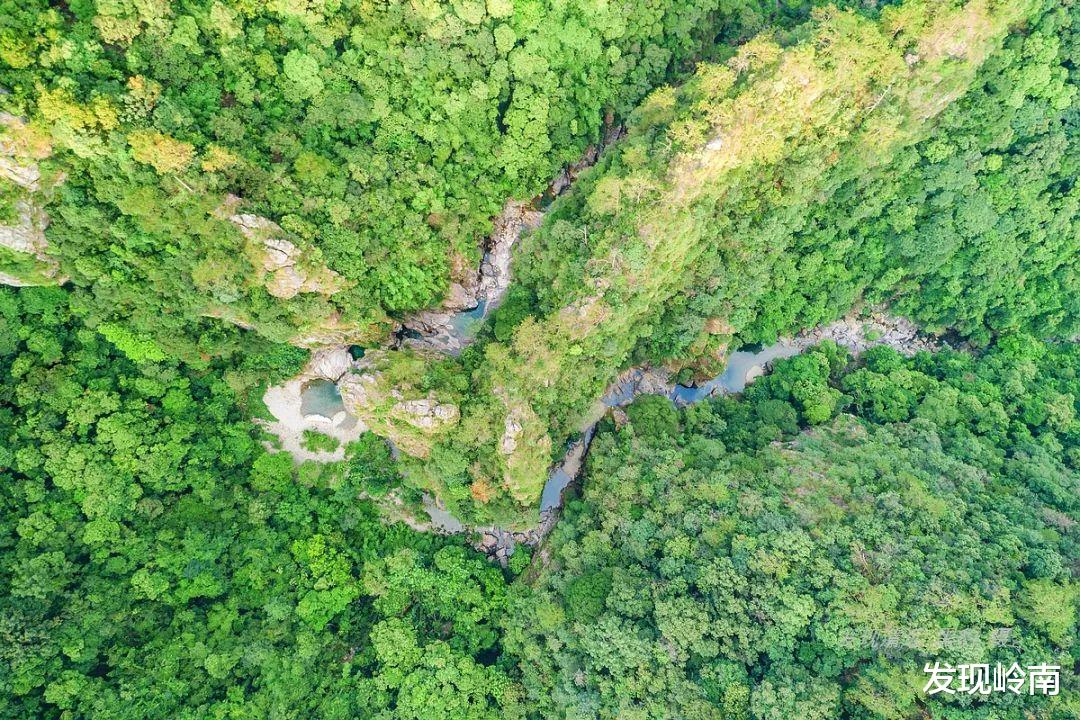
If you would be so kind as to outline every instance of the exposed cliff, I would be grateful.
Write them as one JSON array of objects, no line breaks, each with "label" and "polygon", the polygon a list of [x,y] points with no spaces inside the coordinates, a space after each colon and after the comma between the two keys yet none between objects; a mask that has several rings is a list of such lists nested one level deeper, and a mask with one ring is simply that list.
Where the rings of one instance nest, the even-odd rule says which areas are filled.
[{"label": "exposed cliff", "polygon": [[63,178],[55,177],[43,179],[38,162],[51,154],[51,147],[46,139],[19,118],[6,113],[0,113],[0,283],[17,286],[61,284],[67,280],[60,275],[58,262],[48,254],[48,242],[44,233],[50,221],[43,207],[47,195]]}]

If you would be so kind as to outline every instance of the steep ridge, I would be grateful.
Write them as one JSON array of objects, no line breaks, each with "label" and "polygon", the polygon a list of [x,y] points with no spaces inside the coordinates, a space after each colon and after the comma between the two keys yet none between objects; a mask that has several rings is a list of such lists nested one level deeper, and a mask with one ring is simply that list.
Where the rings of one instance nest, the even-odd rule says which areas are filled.
[{"label": "steep ridge", "polygon": [[[935,117],[968,88],[981,62],[1033,8],[1024,2],[992,3],[978,0],[957,7],[950,3],[908,4],[885,9],[879,23],[839,11],[820,12],[813,34],[789,49],[762,38],[747,44],[726,66],[703,65],[686,88],[660,90],[638,110],[627,137],[583,182],[523,250],[535,265],[570,243],[587,246],[586,260],[555,269],[541,317],[524,317],[507,341],[489,343],[461,367],[400,351],[382,356],[362,381],[383,390],[346,399],[355,415],[417,459],[409,474],[469,519],[513,521],[537,502],[558,440],[573,432],[593,401],[626,363],[659,307],[684,289],[705,249],[722,242],[730,264],[749,263],[747,239],[782,229],[838,182],[887,161],[895,150],[925,138]],[[399,405],[415,401],[452,409],[441,422],[426,426],[390,421]],[[396,394],[393,404],[378,400]]]}]

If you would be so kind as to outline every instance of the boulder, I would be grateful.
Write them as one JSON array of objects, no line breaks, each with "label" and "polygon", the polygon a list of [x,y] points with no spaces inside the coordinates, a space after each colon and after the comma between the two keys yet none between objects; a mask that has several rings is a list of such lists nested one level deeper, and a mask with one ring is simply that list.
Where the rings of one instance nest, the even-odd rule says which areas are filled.
[{"label": "boulder", "polygon": [[449,403],[441,403],[430,397],[423,399],[419,399],[397,402],[392,409],[392,413],[400,417],[414,427],[425,430],[433,430],[445,425],[457,422],[460,416],[460,412],[457,406]]},{"label": "boulder", "polygon": [[747,385],[751,384],[757,379],[765,374],[765,368],[761,365],[754,365],[747,369],[744,378],[744,384]]},{"label": "boulder", "polygon": [[352,359],[346,347],[342,346],[331,346],[316,350],[313,354],[307,368],[307,373],[315,377],[319,377],[335,383],[352,368]]},{"label": "boulder", "polygon": [[458,282],[452,282],[449,287],[447,296],[443,303],[443,308],[447,310],[456,311],[465,311],[476,307],[478,303],[476,286],[469,288]]},{"label": "boulder", "polygon": [[33,205],[26,199],[16,201],[15,207],[18,221],[15,225],[4,226],[0,224],[0,246],[18,253],[36,255],[44,251],[47,246],[47,242],[44,231],[48,223],[43,211]]},{"label": "boulder", "polygon": [[301,293],[317,293],[330,296],[345,286],[345,280],[334,271],[306,257],[304,252],[297,245],[285,238],[285,232],[278,224],[266,218],[246,213],[228,213],[239,205],[239,199],[234,196],[228,196],[217,214],[226,216],[250,243],[248,248],[257,267],[264,276],[263,282],[269,294],[280,299],[290,299]]},{"label": "boulder", "polygon": [[499,450],[502,454],[507,455],[513,453],[516,449],[518,444],[518,440],[523,430],[523,426],[518,416],[518,412],[512,412],[505,417],[504,426],[504,432],[500,441]]}]

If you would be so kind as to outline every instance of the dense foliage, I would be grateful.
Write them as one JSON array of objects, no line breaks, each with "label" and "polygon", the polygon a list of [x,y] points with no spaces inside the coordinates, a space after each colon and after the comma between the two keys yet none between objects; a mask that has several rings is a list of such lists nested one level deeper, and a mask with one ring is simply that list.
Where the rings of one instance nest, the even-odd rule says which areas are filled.
[{"label": "dense foliage", "polygon": [[1064,694],[1046,699],[1002,695],[929,700],[920,692],[925,658],[1073,665],[1078,636],[1080,483],[1080,348],[1013,338],[981,357],[950,351],[908,359],[879,348],[855,363],[829,344],[784,363],[745,394],[676,411],[667,399],[646,396],[627,409],[621,428],[605,419],[588,462],[584,499],[573,501],[531,567],[509,588],[503,570],[459,543],[387,523],[361,494],[380,495],[398,481],[386,445],[367,434],[341,463],[296,465],[286,453],[268,453],[238,407],[236,390],[260,360],[229,370],[131,358],[72,316],[66,292],[55,289],[1,290],[0,297],[0,439],[0,718],[141,718],[294,717],[438,720],[513,718],[1065,718],[1077,712],[1073,675],[1063,672]]},{"label": "dense foliage", "polygon": [[[907,359],[884,347],[868,352],[856,368],[846,370],[846,353],[828,345],[786,362],[750,388],[744,399],[720,399],[677,412],[665,398],[644,398],[631,407],[621,428],[606,420],[590,455],[582,499],[570,504],[549,542],[534,592],[512,608],[506,647],[518,656],[532,707],[543,718],[751,718],[755,720],[859,718],[1070,718],[1080,711],[1072,672],[1080,645],[1080,533],[1080,348],[1017,340],[979,358],[949,351]],[[926,695],[923,664],[931,658],[950,663],[1059,664],[1065,685],[1059,697]]]},{"label": "dense foliage", "polygon": [[[1080,717],[1080,418],[1080,304],[1080,9],[1062,0],[922,0],[821,3],[817,0],[272,0],[0,0],[0,283],[60,286],[0,290],[0,720],[276,718],[403,720],[1058,720]],[[567,439],[604,415],[596,400],[621,369],[662,362],[686,379],[716,373],[732,348],[826,322],[862,305],[883,305],[981,350],[905,356],[879,347],[855,359],[828,343],[780,364],[744,394],[680,409],[654,395],[600,420],[580,496],[532,556],[520,546],[505,568],[455,539],[399,524],[426,491],[471,524],[532,525],[546,473]],[[385,347],[394,316],[440,303],[450,282],[479,263],[479,243],[507,199],[537,197],[558,170],[619,135],[515,250],[514,286],[476,343],[456,359]],[[264,386],[298,372],[311,346],[349,346],[367,365],[338,381],[348,408],[373,430],[343,449],[343,462],[299,464],[256,425]],[[1061,696],[924,694],[924,661],[1061,666]],[[310,451],[338,449],[338,440],[308,427],[299,443]]]},{"label": "dense foliage", "polygon": [[902,313],[938,331],[954,330],[983,345],[994,333],[1022,331],[1045,337],[1071,337],[1080,332],[1080,191],[1075,184],[1080,161],[1080,14],[1075,5],[1052,6],[1031,29],[1007,38],[1004,48],[987,59],[972,90],[943,112],[932,135],[918,145],[900,150],[890,163],[861,174],[832,189],[788,230],[794,235],[781,243],[755,237],[754,262],[731,272],[731,260],[720,254],[701,258],[694,290],[668,306],[647,346],[651,356],[693,355],[714,344],[702,330],[710,316],[730,317],[738,339],[748,342],[771,341],[777,333],[830,321],[854,302],[890,303]]},{"label": "dense foliage", "polygon": [[[562,165],[577,160],[653,87],[703,54],[726,53],[727,43],[747,38],[768,24],[789,25],[807,16],[808,4],[705,0],[652,2],[457,0],[451,3],[353,0],[309,3],[189,2],[50,3],[46,0],[4,0],[0,10],[0,109],[29,118],[39,150],[49,180],[65,179],[46,199],[52,222],[47,234],[63,270],[85,294],[81,301],[102,319],[121,317],[137,331],[174,343],[204,313],[243,323],[281,341],[330,323],[336,311],[345,312],[361,337],[378,335],[384,312],[436,305],[445,292],[455,257],[476,267],[478,242],[507,198],[536,196]],[[314,292],[287,301],[266,295],[236,229],[214,214],[228,192],[243,198],[245,210],[276,220],[314,263],[326,262],[347,284],[329,298]]]},{"label": "dense foliage", "polygon": [[0,475],[0,710],[2,718],[88,717],[138,720],[215,717],[475,719],[512,716],[516,690],[504,672],[492,665],[499,644],[494,622],[507,602],[503,572],[461,545],[385,523],[359,493],[378,489],[395,476],[387,448],[369,435],[348,464],[295,466],[287,454],[267,454],[218,367],[200,371],[165,361],[134,364],[105,339],[72,319],[65,292],[49,289],[14,291],[0,288]]}]

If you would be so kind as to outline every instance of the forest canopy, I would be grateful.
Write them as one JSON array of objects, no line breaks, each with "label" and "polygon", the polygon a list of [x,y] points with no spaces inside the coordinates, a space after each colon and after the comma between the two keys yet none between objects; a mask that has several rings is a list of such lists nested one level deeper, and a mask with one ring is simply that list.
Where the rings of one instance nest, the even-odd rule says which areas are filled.
[{"label": "forest canopy", "polygon": [[488,657],[499,646],[496,624],[508,602],[504,573],[461,542],[386,524],[373,504],[357,496],[397,477],[387,448],[369,437],[346,464],[295,466],[289,454],[267,452],[227,380],[237,377],[220,366],[199,370],[161,359],[134,364],[102,335],[77,323],[62,289],[0,290],[0,475],[0,651],[0,717],[26,719],[81,717],[137,720],[218,717],[385,718],[392,707],[400,719],[512,717],[494,709],[515,704],[514,684]]},{"label": "forest canopy", "polygon": [[1046,338],[1068,338],[1078,333],[1078,219],[1074,8],[974,2],[889,5],[873,21],[851,12],[821,10],[791,46],[756,37],[725,64],[701,63],[685,85],[657,90],[633,113],[625,136],[555,204],[538,230],[524,239],[509,296],[480,345],[454,364],[392,352],[373,366],[405,397],[430,397],[460,409],[461,421],[421,430],[392,423],[388,388],[353,408],[372,427],[418,458],[410,480],[476,521],[525,522],[539,498],[549,467],[621,370],[640,363],[663,365],[701,379],[719,374],[730,351],[835,320],[860,306],[887,306],[939,332],[951,331],[979,346],[998,333],[1025,332]]},{"label": "forest canopy", "polygon": [[[530,703],[540,717],[607,718],[860,718],[1070,718],[1080,711],[1072,668],[1080,642],[1077,526],[1080,492],[1077,407],[1080,354],[1075,345],[1049,346],[1017,337],[981,357],[948,351],[906,358],[887,348],[872,349],[852,366],[846,352],[829,343],[780,365],[739,399],[724,398],[677,411],[666,398],[642,397],[619,428],[606,420],[590,453],[583,496],[569,505],[546,548],[547,566],[508,614],[506,649],[517,657]],[[949,663],[1059,664],[1072,686],[1058,697],[925,695],[923,667],[926,657]]]},{"label": "forest canopy", "polygon": [[[0,720],[292,720],[1066,720],[1080,714],[1080,242],[1080,6],[1068,0],[277,0],[0,0]],[[1057,668],[1058,692],[926,692],[929,664]],[[707,397],[703,382],[734,366],[733,355],[815,327],[742,376],[735,395]],[[852,330],[854,354],[821,336],[871,315],[911,330],[901,341]],[[569,488],[540,512],[555,461]],[[628,375],[643,380],[614,409],[603,398]],[[467,348],[438,353],[438,315]],[[277,433],[290,413],[300,419],[294,444]],[[705,398],[679,408],[661,392]]]},{"label": "forest canopy", "polygon": [[134,364],[99,334],[78,324],[61,289],[0,290],[0,368],[11,380],[0,388],[0,563],[10,571],[0,576],[0,716],[14,719],[78,717],[159,718],[227,716],[476,720],[499,718],[951,718],[1062,719],[1076,716],[1076,677],[1064,671],[1060,696],[925,697],[923,659],[1073,666],[1080,636],[1078,579],[1080,352],[1075,345],[1050,345],[1016,336],[979,355],[949,351],[906,358],[884,347],[855,360],[831,343],[781,363],[739,398],[720,399],[678,410],[664,397],[642,397],[619,420],[604,420],[588,460],[582,497],[570,502],[546,545],[503,570],[461,542],[384,523],[375,505],[357,496],[398,480],[385,445],[364,443],[345,464],[295,466],[288,454],[267,452],[256,439],[220,366],[201,370],[158,360]]},{"label": "forest canopy", "polygon": [[[538,196],[557,171],[603,141],[647,92],[704,56],[730,54],[730,45],[766,28],[790,26],[807,18],[807,3],[625,2],[514,3],[509,0],[375,3],[359,0],[305,3],[187,2],[50,3],[46,0],[3,0],[0,11],[0,127],[24,159],[41,167],[43,180],[33,199],[48,215],[49,254],[76,288],[94,323],[122,317],[132,331],[156,338],[175,352],[189,349],[200,319],[207,315],[242,324],[278,342],[337,332],[370,342],[388,332],[387,313],[425,308],[443,300],[455,265],[478,265],[481,242],[506,199]],[[258,280],[260,263],[219,210],[232,197],[241,198],[244,212],[272,220],[310,265],[330,268],[341,282],[312,286],[293,298],[277,297]],[[24,258],[0,256],[0,272],[40,282]],[[15,192],[0,172],[0,199]]]}]

